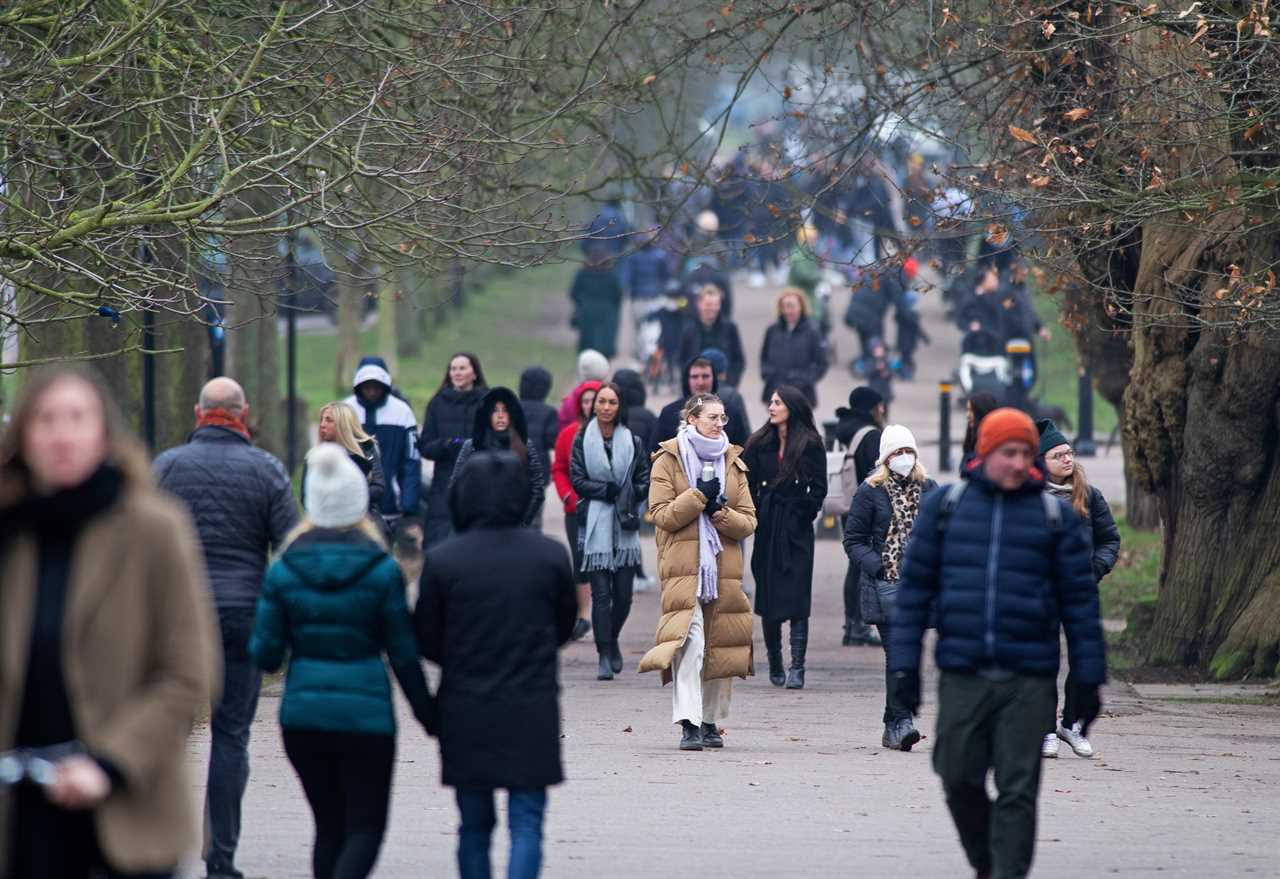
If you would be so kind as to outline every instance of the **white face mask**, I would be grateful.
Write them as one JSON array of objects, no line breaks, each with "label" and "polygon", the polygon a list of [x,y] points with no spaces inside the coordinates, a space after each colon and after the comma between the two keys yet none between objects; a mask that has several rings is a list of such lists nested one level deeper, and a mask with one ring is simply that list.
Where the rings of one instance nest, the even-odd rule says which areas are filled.
[{"label": "white face mask", "polygon": [[888,466],[891,471],[901,477],[906,477],[910,475],[916,464],[916,456],[913,454],[902,454],[895,457],[888,462]]}]

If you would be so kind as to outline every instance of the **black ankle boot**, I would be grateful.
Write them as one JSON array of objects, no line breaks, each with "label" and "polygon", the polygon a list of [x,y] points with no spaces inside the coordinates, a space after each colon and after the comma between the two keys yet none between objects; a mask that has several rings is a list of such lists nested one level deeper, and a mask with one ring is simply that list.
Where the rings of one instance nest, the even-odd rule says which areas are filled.
[{"label": "black ankle boot", "polygon": [[616,639],[610,646],[610,664],[612,671],[616,674],[622,672],[624,665],[624,660],[619,643]]},{"label": "black ankle boot", "polygon": [[769,668],[769,679],[771,684],[777,687],[783,687],[786,681],[786,674],[784,668],[781,647],[774,649],[768,649],[767,653]]},{"label": "black ankle boot", "polygon": [[716,749],[723,748],[724,744],[723,739],[716,723],[702,723],[701,730],[702,741],[705,748]]},{"label": "black ankle boot", "polygon": [[597,680],[603,681],[612,680],[614,677],[609,648],[602,645],[598,647],[598,667]]},{"label": "black ankle boot", "polygon": [[790,621],[790,640],[792,660],[792,664],[786,675],[785,685],[787,689],[803,689],[805,682],[805,658],[807,646],[809,620],[805,618]]},{"label": "black ankle boot", "polygon": [[694,724],[684,719],[681,723],[683,732],[679,745],[679,750],[694,751],[702,751],[704,746],[702,730],[700,726]]}]

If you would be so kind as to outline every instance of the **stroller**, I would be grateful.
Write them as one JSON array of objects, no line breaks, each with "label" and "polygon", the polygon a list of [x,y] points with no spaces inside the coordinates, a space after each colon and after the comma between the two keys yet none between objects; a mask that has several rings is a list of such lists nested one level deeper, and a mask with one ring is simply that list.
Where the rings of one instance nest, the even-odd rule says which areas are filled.
[{"label": "stroller", "polygon": [[1031,343],[1025,339],[1012,339],[1002,345],[998,337],[985,329],[967,332],[962,340],[958,379],[965,400],[979,392],[989,393],[1003,404],[1027,410],[1030,405],[1029,394],[1037,379]]}]

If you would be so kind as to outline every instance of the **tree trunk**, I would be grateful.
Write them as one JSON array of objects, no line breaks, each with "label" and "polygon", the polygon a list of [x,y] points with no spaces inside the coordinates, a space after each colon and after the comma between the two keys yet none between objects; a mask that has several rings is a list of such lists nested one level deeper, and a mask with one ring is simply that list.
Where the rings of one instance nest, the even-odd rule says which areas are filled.
[{"label": "tree trunk", "polygon": [[276,312],[274,291],[281,267],[274,240],[265,234],[230,238],[226,244],[228,297],[232,304],[228,321],[226,361],[229,375],[242,385],[249,403],[248,424],[256,444],[278,456],[284,451],[281,419]]},{"label": "tree trunk", "polygon": [[[1164,528],[1164,552],[1153,626],[1147,647],[1150,662],[1202,666],[1219,678],[1276,673],[1280,644],[1280,541],[1275,540],[1274,523],[1280,519],[1280,471],[1275,462],[1280,401],[1280,363],[1272,336],[1264,326],[1231,327],[1230,312],[1219,305],[1214,291],[1231,285],[1227,265],[1256,266],[1275,262],[1275,244],[1234,234],[1241,224],[1239,216],[1221,214],[1195,229],[1148,226],[1144,231],[1142,263],[1135,291],[1135,365],[1126,398],[1125,434],[1133,452],[1134,478],[1157,497]],[[1195,323],[1196,314],[1206,322],[1221,322],[1212,327]]]}]

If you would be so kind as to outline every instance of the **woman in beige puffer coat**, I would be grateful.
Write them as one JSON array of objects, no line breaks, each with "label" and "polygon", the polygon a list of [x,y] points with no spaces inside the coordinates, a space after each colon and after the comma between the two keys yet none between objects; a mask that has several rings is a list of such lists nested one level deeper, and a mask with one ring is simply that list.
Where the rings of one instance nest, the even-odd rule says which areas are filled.
[{"label": "woman in beige puffer coat", "polygon": [[[746,480],[747,468],[740,459],[741,447],[730,445],[724,435],[724,404],[713,393],[693,396],[684,410],[680,435],[661,444],[652,458],[649,511],[656,530],[662,609],[654,647],[641,659],[640,672],[661,671],[663,683],[673,682],[673,722],[682,724],[681,750],[723,747],[717,723],[728,715],[732,677],[752,675],[752,611],[741,585],[744,568],[742,542],[756,529],[756,514]],[[698,464],[711,464],[717,476],[704,482]],[[714,559],[715,574],[703,579],[702,570]],[[719,554],[708,557],[703,544],[719,545]]]}]

